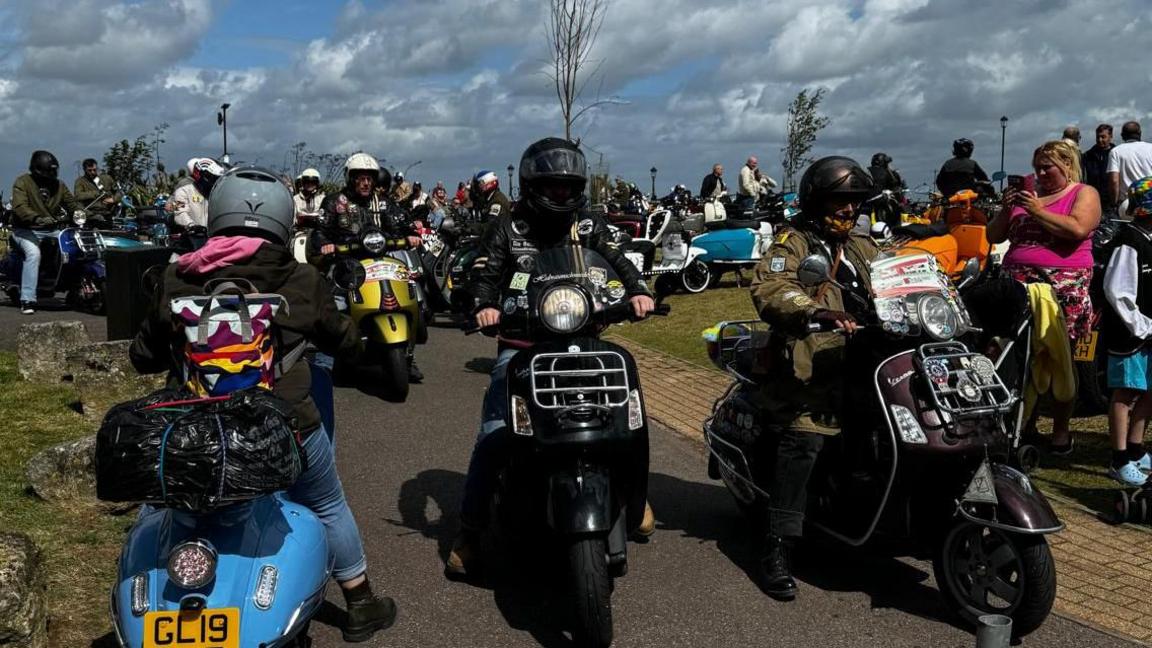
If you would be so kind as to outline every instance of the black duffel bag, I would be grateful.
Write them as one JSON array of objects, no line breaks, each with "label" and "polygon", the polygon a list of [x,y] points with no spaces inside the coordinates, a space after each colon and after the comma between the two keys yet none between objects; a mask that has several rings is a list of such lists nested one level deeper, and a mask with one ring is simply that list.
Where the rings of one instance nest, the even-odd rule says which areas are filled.
[{"label": "black duffel bag", "polygon": [[114,406],[107,414],[97,434],[95,457],[98,499],[115,502],[140,502],[195,512],[206,512],[225,505],[249,500],[293,486],[307,465],[296,428],[292,406],[266,389],[252,388],[223,397],[203,399],[181,389],[163,389],[143,398]]}]

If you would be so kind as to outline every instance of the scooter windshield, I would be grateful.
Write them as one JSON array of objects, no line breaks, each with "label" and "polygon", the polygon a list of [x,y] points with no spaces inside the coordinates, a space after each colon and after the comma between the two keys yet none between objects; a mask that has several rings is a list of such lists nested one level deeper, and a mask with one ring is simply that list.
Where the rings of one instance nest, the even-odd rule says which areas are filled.
[{"label": "scooter windshield", "polygon": [[945,273],[940,269],[934,256],[920,250],[905,250],[880,254],[869,266],[876,313],[882,329],[893,334],[916,336],[925,333],[937,340],[951,340],[967,331],[971,326],[970,318],[955,288]]}]

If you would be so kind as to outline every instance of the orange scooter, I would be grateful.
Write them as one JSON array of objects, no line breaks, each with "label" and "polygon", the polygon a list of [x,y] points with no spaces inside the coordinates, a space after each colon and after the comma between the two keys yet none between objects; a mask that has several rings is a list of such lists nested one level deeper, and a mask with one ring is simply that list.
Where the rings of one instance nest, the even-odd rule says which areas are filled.
[{"label": "orange scooter", "polygon": [[941,269],[945,270],[954,280],[958,277],[973,258],[981,270],[985,270],[991,251],[991,246],[986,237],[987,215],[972,203],[979,197],[975,191],[963,190],[950,197],[946,204],[930,207],[924,215],[929,224],[910,224],[899,227],[894,230],[886,248],[915,250],[929,253],[935,256]]}]

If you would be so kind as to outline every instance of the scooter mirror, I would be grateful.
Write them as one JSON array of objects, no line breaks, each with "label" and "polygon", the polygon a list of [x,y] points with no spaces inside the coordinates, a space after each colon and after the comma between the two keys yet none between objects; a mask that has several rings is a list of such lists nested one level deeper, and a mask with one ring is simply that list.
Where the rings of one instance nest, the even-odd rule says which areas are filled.
[{"label": "scooter mirror", "polygon": [[997,182],[1002,180],[1008,177],[1004,171],[997,171],[992,174],[991,178],[992,182]]},{"label": "scooter mirror", "polygon": [[977,278],[980,270],[978,258],[972,257],[967,260],[957,283],[957,288],[960,289],[964,288]]},{"label": "scooter mirror", "polygon": [[334,283],[340,288],[346,290],[355,290],[361,287],[366,281],[366,272],[363,265],[359,262],[353,259],[341,259],[334,266],[332,272],[332,278]]},{"label": "scooter mirror", "polygon": [[825,282],[829,280],[831,271],[829,263],[826,257],[816,254],[805,257],[801,262],[797,271],[797,277],[802,285],[809,286],[814,286]]}]

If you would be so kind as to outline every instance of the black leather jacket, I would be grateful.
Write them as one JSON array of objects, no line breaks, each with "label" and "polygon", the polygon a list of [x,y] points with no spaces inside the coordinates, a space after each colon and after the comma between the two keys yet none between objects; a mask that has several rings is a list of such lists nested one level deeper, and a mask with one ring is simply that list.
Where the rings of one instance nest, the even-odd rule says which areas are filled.
[{"label": "black leather jacket", "polygon": [[312,236],[312,244],[317,252],[322,245],[329,243],[339,244],[353,242],[360,237],[364,229],[373,226],[379,228],[387,238],[387,249],[403,249],[407,247],[406,237],[414,233],[405,214],[391,202],[376,196],[364,198],[352,192],[345,190],[326,196],[321,205],[319,224]]},{"label": "black leather jacket", "polygon": [[510,213],[504,214],[492,222],[485,232],[471,276],[470,288],[475,301],[475,312],[485,308],[500,308],[502,289],[508,286],[515,273],[527,271],[534,266],[534,259],[541,250],[576,244],[599,253],[609,262],[620,277],[628,296],[651,294],[633,263],[627,259],[612,239],[606,222],[599,216],[581,212],[573,221],[572,227],[553,236],[531,230],[529,223],[532,219],[524,218],[527,207],[521,203]]}]

